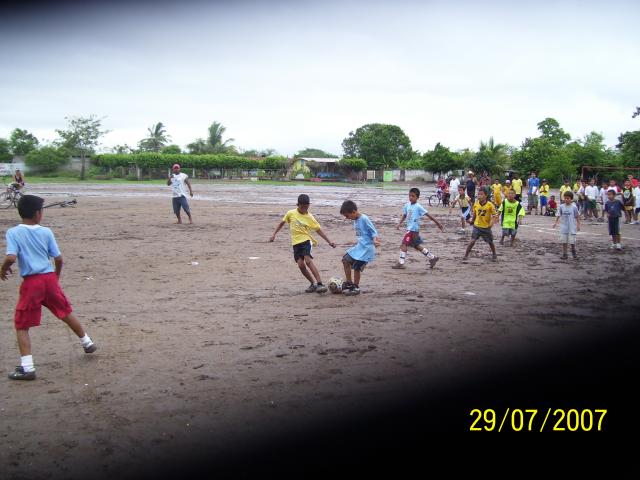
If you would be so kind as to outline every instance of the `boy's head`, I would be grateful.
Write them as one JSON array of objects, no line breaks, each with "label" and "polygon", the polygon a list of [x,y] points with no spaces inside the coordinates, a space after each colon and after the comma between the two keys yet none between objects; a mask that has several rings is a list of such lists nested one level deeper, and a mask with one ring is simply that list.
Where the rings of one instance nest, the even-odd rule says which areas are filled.
[{"label": "boy's head", "polygon": [[616,184],[615,180],[611,179],[610,181],[609,179],[609,185],[611,186],[615,186]]},{"label": "boy's head", "polygon": [[499,184],[499,179],[495,178],[497,179],[494,179],[494,184]]},{"label": "boy's head", "polygon": [[298,197],[297,203],[298,211],[301,213],[305,213],[308,211],[310,203],[310,197],[306,194],[300,194]]},{"label": "boy's head", "polygon": [[30,219],[35,220],[37,215],[42,212],[44,201],[45,200],[40,197],[32,195],[25,195],[20,198],[18,205],[18,212],[21,218],[26,219]]},{"label": "boy's head", "polygon": [[507,197],[509,201],[513,202],[515,199],[515,197],[516,193],[514,189],[510,189],[507,194]]},{"label": "boy's head", "polygon": [[506,185],[510,185],[511,183],[511,181],[507,179],[505,182]]},{"label": "boy's head", "polygon": [[341,206],[340,213],[346,218],[351,220],[355,220],[358,216],[358,211],[356,203],[350,200],[345,200]]},{"label": "boy's head", "polygon": [[624,185],[626,188],[630,188],[632,183],[631,180],[627,179],[624,181]]},{"label": "boy's head", "polygon": [[458,191],[460,195],[463,195],[465,192],[465,186],[461,184],[461,185],[458,186]]},{"label": "boy's head", "polygon": [[487,198],[487,193],[484,187],[478,190],[478,199],[481,204],[483,204],[486,202]]},{"label": "boy's head", "polygon": [[596,182],[595,179],[596,178],[591,178],[589,182],[590,185],[593,186],[594,186]]},{"label": "boy's head", "polygon": [[569,191],[565,191],[567,192],[564,192],[563,197],[564,202],[568,204],[572,202],[574,197],[574,196],[573,192]]},{"label": "boy's head", "polygon": [[172,170],[174,174],[179,174],[181,169],[180,165],[179,164],[175,164],[172,166]]},{"label": "boy's head", "polygon": [[542,183],[543,185],[548,183],[546,179],[542,179]]},{"label": "boy's head", "polygon": [[409,192],[409,199],[411,203],[416,203],[420,196],[420,191],[419,189],[414,187],[415,188],[411,188]]},{"label": "boy's head", "polygon": [[569,179],[565,179],[564,181],[564,185],[567,185],[568,186],[570,182]]},{"label": "boy's head", "polygon": [[555,201],[555,195],[551,195],[550,197],[550,201],[551,200]]},{"label": "boy's head", "polygon": [[607,192],[607,196],[609,200],[614,200],[615,198],[615,191],[613,190],[608,190]]}]

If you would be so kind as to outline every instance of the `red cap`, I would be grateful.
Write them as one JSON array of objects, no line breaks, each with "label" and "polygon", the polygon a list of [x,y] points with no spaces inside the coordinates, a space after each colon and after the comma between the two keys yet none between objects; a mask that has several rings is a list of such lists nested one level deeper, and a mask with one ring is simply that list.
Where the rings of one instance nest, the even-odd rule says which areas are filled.
[{"label": "red cap", "polygon": [[172,168],[173,169],[177,168],[179,169],[181,168],[179,164],[174,164]]}]

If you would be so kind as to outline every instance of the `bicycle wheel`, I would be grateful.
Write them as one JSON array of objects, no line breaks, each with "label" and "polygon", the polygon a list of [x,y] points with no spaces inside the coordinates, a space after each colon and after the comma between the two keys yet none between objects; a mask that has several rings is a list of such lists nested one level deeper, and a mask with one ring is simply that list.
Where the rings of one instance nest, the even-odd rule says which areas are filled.
[{"label": "bicycle wheel", "polygon": [[439,205],[441,200],[440,199],[437,194],[432,194],[428,199],[429,206],[437,206]]},{"label": "bicycle wheel", "polygon": [[7,192],[3,192],[0,196],[0,208],[4,208],[5,209],[10,207],[14,205],[13,200],[13,196]]}]

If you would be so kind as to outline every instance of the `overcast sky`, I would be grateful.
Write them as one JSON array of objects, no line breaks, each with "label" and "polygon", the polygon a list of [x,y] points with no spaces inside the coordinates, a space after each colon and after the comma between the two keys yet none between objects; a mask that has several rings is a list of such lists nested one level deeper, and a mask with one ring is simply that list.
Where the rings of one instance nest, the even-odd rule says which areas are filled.
[{"label": "overcast sky", "polygon": [[353,130],[366,123],[396,123],[409,135],[414,148],[424,152],[439,142],[454,149],[476,146],[493,135],[497,142],[519,146],[525,137],[537,135],[536,124],[547,116],[553,117],[575,138],[594,130],[604,133],[607,145],[614,146],[621,132],[640,129],[640,118],[630,118],[640,99],[640,1],[468,1],[314,1],[257,2],[116,2],[26,3],[27,7],[0,10],[0,137],[7,137],[14,127],[26,128],[42,140],[56,139],[55,129],[67,126],[64,117],[94,114],[105,118],[104,126],[113,131],[103,138],[103,148],[126,143],[134,147],[154,122],[164,122],[173,142],[183,146],[206,133],[214,119],[227,127],[227,133],[242,150],[272,148],[288,156],[307,146],[342,154],[341,141]]}]

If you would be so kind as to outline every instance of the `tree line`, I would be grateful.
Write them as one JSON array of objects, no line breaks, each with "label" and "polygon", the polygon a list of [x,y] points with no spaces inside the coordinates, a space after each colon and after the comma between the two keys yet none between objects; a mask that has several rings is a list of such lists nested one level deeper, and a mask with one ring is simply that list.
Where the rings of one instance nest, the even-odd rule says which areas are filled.
[{"label": "tree line", "polygon": [[[614,176],[618,167],[640,167],[640,130],[622,133],[615,148],[605,146],[603,134],[593,131],[581,138],[572,138],[555,119],[548,117],[537,124],[539,136],[524,139],[519,148],[496,142],[493,137],[481,142],[476,150],[466,149],[454,151],[438,142],[434,148],[423,153],[413,148],[410,139],[399,126],[379,123],[366,124],[351,132],[342,142],[344,157],[339,164],[345,171],[379,170],[392,168],[425,170],[440,173],[463,169],[470,169],[499,176],[510,170],[522,173],[534,171],[554,184],[565,178],[578,178],[583,166],[607,167]],[[160,121],[147,129],[147,135],[138,142],[137,149],[122,144],[113,147],[110,154],[95,155],[100,138],[109,132],[101,127],[103,119],[91,114],[87,117],[65,117],[68,123],[67,128],[56,130],[60,138],[43,145],[32,133],[20,128],[14,129],[8,139],[0,138],[0,161],[9,161],[15,155],[23,155],[27,164],[41,171],[54,171],[66,163],[71,155],[81,157],[80,177],[84,179],[88,159],[92,157],[103,167],[134,165],[139,167],[157,168],[173,161],[195,168],[286,170],[286,159],[272,149],[243,151],[231,143],[235,140],[224,136],[227,128],[215,120],[208,128],[206,136],[197,138],[186,146],[186,151],[172,142],[165,125]],[[317,148],[306,148],[296,153],[294,157],[338,157]],[[638,108],[632,117],[638,116]]]}]

